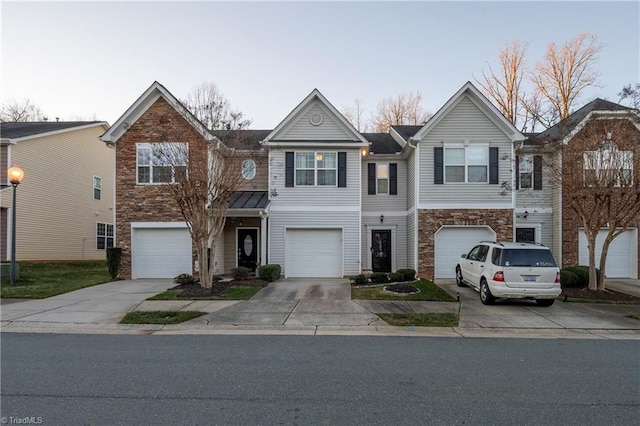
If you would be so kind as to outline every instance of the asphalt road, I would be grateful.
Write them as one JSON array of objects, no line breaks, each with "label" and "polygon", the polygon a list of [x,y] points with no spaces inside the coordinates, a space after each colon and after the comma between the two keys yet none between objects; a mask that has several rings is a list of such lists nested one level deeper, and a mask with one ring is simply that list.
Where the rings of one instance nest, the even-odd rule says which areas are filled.
[{"label": "asphalt road", "polygon": [[104,424],[168,425],[191,424],[387,424],[550,424],[581,425],[596,424],[637,425],[640,402],[640,340],[556,340],[322,336],[152,336],[33,334],[9,334],[1,335],[1,414],[3,423],[59,425]]}]

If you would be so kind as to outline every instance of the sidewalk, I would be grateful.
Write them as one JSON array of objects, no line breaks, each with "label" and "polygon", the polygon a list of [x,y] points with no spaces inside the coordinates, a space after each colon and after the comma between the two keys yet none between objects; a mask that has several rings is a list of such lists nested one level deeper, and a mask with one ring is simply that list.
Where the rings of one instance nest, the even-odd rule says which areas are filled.
[{"label": "sidewalk", "polygon": [[[146,299],[172,286],[171,280],[141,280],[112,282],[41,300],[32,300],[2,305],[0,309],[2,332],[23,332],[113,334],[263,334],[344,335],[541,338],[583,338],[640,339],[640,322],[627,317],[631,314],[640,314],[640,306],[567,303],[557,301],[551,308],[538,307],[533,301],[504,301],[492,306],[481,305],[477,292],[469,288],[458,288],[452,280],[438,283],[453,296],[460,295],[460,302],[426,302],[351,300],[348,280],[295,280],[287,279],[272,283],[249,301],[147,301]],[[396,313],[401,312],[446,312],[459,313],[459,326],[451,328],[391,327],[378,318],[374,313]],[[141,311],[158,310],[196,310],[210,313],[205,316],[177,325],[129,325],[117,324],[124,314],[133,310]]]}]

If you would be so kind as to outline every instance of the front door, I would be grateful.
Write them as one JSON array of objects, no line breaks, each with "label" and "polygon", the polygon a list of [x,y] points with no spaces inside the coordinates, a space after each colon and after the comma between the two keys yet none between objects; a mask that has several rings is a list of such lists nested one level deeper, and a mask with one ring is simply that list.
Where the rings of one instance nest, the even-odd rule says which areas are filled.
[{"label": "front door", "polygon": [[258,243],[257,239],[258,233],[258,229],[238,228],[237,231],[237,250],[238,256],[237,261],[238,267],[245,266],[253,272],[256,268],[258,258],[257,254],[258,250]]},{"label": "front door", "polygon": [[391,230],[374,230],[372,233],[372,245],[371,249],[372,259],[372,272],[391,272]]},{"label": "front door", "polygon": [[516,242],[527,242],[531,243],[535,242],[535,228],[527,228],[520,227],[516,228]]}]

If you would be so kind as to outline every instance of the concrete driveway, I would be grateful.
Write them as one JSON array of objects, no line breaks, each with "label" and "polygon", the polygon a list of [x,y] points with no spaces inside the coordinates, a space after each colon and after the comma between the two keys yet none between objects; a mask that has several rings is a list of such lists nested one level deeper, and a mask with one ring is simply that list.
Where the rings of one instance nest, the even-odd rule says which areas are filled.
[{"label": "concrete driveway", "polygon": [[284,279],[271,283],[256,294],[251,300],[239,302],[210,314],[192,321],[194,323],[201,323],[210,325],[311,326],[368,326],[379,320],[376,316],[356,302],[351,300],[350,285],[348,280],[342,279]]}]

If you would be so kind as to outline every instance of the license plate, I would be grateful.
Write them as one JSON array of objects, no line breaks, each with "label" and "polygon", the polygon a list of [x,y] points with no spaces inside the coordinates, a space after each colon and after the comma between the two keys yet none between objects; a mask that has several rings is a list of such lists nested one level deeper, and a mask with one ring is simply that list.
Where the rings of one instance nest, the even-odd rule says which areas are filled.
[{"label": "license plate", "polygon": [[535,282],[537,279],[537,277],[532,275],[523,275],[522,277],[524,282]]}]

